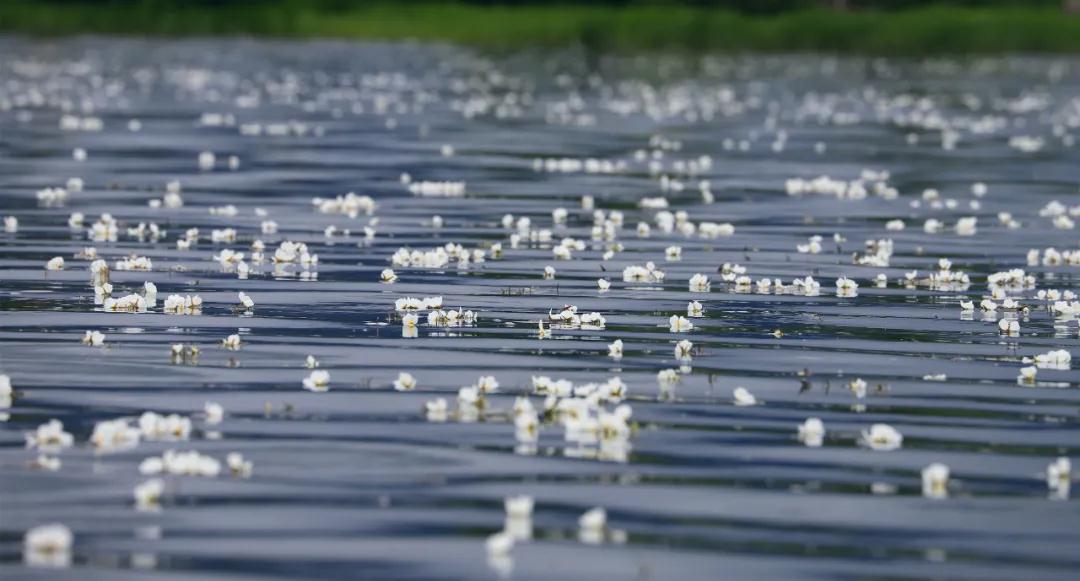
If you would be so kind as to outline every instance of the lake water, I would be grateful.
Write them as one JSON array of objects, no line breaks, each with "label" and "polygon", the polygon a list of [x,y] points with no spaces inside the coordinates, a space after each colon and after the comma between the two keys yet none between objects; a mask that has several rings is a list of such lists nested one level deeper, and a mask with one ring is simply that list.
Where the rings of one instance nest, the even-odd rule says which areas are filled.
[{"label": "lake water", "polygon": [[[1023,359],[1080,346],[1076,317],[1080,239],[1071,223],[1080,218],[1080,60],[1037,57],[920,61],[791,56],[597,58],[571,51],[488,56],[449,46],[394,44],[0,38],[0,215],[17,217],[16,231],[0,234],[0,373],[9,375],[15,395],[0,424],[0,571],[5,579],[483,579],[487,578],[752,579],[1076,578],[1080,509],[1068,497],[1068,475],[1047,482],[1047,465],[1080,451],[1080,376],[1068,362],[1032,365]],[[132,489],[154,478],[145,459],[193,449],[222,463],[218,476],[165,475],[159,501],[137,506]],[[138,446],[97,446],[89,442],[98,422],[137,418],[146,411],[187,417],[175,435],[144,432]],[[92,284],[87,247],[108,263],[114,300],[156,285],[158,299],[143,312],[110,312]],[[443,309],[473,310],[476,320],[432,325],[424,308],[412,338],[394,304],[402,297],[442,297]],[[35,556],[23,535],[49,522],[64,524],[75,536],[70,548]],[[56,418],[73,444],[29,450],[23,435]],[[548,413],[532,377],[569,380],[578,390]],[[898,450],[874,450],[860,434],[881,422],[904,436]],[[536,441],[513,424],[515,396],[528,396],[537,413]],[[505,497],[533,496],[532,520],[506,523]],[[933,462],[948,465],[951,480],[924,497],[921,471]],[[671,333],[669,320],[696,299],[704,310],[687,333]],[[457,397],[484,375],[500,385],[477,406]],[[196,314],[163,313],[172,294],[201,297]],[[506,526],[518,537],[510,553],[488,553],[486,541]],[[304,389],[308,354],[330,375],[328,385]],[[566,305],[604,317],[599,321],[548,321]],[[606,526],[580,528],[578,517],[595,506],[607,510]],[[453,243],[452,251],[391,263],[398,249],[429,251]],[[797,428],[812,416],[825,424],[820,447]],[[150,258],[150,270],[123,270],[115,263],[133,255]],[[250,475],[224,464],[230,452],[252,462]],[[282,241],[303,242],[317,264],[283,248]],[[401,371],[415,376],[414,391],[393,388]],[[736,387],[751,391],[757,405],[735,405]],[[82,345],[85,331],[105,333],[104,346]],[[690,292],[695,273],[711,280],[708,292]],[[816,294],[792,281],[810,275],[822,286]],[[224,419],[206,417],[206,401],[224,407]],[[840,276],[856,281],[858,289],[837,293]],[[690,340],[689,359],[676,357],[676,342]],[[998,328],[1002,319],[1020,324],[1016,335]],[[608,355],[615,340],[624,341],[621,359]],[[441,396],[446,414],[424,409]],[[631,417],[606,415],[625,403]],[[240,290],[256,304],[239,308]],[[45,269],[59,255],[63,270]]]}]

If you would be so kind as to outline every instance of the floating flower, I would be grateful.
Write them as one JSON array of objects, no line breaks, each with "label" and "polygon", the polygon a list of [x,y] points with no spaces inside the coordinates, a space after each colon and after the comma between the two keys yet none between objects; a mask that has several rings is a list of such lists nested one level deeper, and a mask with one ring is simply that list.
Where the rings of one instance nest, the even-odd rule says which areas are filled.
[{"label": "floating flower", "polygon": [[924,497],[938,499],[947,497],[950,472],[947,465],[940,463],[934,463],[925,467],[922,471],[922,493]]},{"label": "floating flower", "polygon": [[25,433],[26,446],[29,448],[34,448],[45,451],[55,451],[72,446],[74,441],[72,434],[64,431],[62,422],[57,419],[53,419],[41,425],[32,432]]},{"label": "floating flower", "polygon": [[302,382],[304,389],[315,392],[328,392],[330,376],[328,372],[324,370],[315,370],[306,378],[304,378]]},{"label": "floating flower", "polygon": [[1046,479],[1049,490],[1061,498],[1067,498],[1071,487],[1071,462],[1069,458],[1065,457],[1060,457],[1048,465],[1046,472]]},{"label": "floating flower", "polygon": [[504,505],[507,518],[524,519],[531,518],[534,507],[534,499],[529,496],[522,495],[518,496],[508,497],[504,500]]},{"label": "floating flower", "polygon": [[51,259],[47,262],[45,266],[46,270],[56,271],[60,271],[64,269],[64,257],[58,256]]},{"label": "floating flower", "polygon": [[380,281],[384,283],[393,283],[398,281],[398,277],[394,270],[388,268],[383,270],[380,275]]},{"label": "floating flower", "polygon": [[608,345],[609,357],[616,359],[621,359],[623,356],[623,341],[620,339],[618,339]]},{"label": "floating flower", "polygon": [[13,402],[14,396],[14,391],[9,376],[0,374],[0,410],[10,408]]},{"label": "floating flower", "polygon": [[894,428],[886,424],[879,423],[872,425],[868,431],[863,431],[861,435],[863,444],[874,450],[881,451],[891,451],[901,448],[903,441],[903,436]]},{"label": "floating flower", "polygon": [[848,387],[855,397],[861,399],[865,397],[867,392],[867,382],[860,378],[856,378],[848,383]]},{"label": "floating flower", "polygon": [[475,385],[482,393],[491,393],[498,390],[499,384],[494,376],[481,376]]},{"label": "floating flower", "polygon": [[164,312],[174,314],[198,314],[201,310],[203,300],[197,295],[189,295],[183,296],[175,294],[168,296],[163,305]]},{"label": "floating flower", "polygon": [[425,402],[424,410],[426,416],[429,421],[441,422],[446,420],[448,406],[447,401],[443,398],[436,398],[436,399]]},{"label": "floating flower", "polygon": [[142,435],[141,430],[130,425],[129,420],[122,418],[118,419],[102,421],[97,423],[90,438],[91,443],[100,451],[104,452],[125,450],[133,448],[138,445]]},{"label": "floating flower", "polygon": [[204,405],[204,411],[205,421],[207,424],[214,425],[221,423],[225,414],[225,410],[220,404],[213,402],[206,402]]},{"label": "floating flower", "polygon": [[701,303],[697,301],[691,301],[687,307],[687,317],[699,318],[704,316],[704,311],[703,307]]},{"label": "floating flower", "polygon": [[835,286],[836,286],[837,295],[847,297],[854,296],[857,294],[858,284],[851,279],[845,277],[841,277],[836,280]]},{"label": "floating flower", "polygon": [[190,419],[177,414],[163,415],[148,411],[139,416],[139,428],[143,439],[151,441],[171,441],[188,439],[191,429],[191,423]]},{"label": "floating flower", "polygon": [[1017,379],[1018,383],[1034,383],[1038,370],[1038,368],[1034,366],[1028,366],[1020,368],[1020,373]]},{"label": "floating flower", "polygon": [[758,401],[755,396],[744,387],[736,387],[733,393],[733,401],[736,406],[750,406],[757,405]]},{"label": "floating flower", "polygon": [[310,369],[313,369],[319,367],[320,363],[314,356],[309,354],[305,361],[305,366]]},{"label": "floating flower", "polygon": [[406,372],[401,372],[393,383],[394,389],[398,391],[411,391],[415,389],[417,383],[414,377],[410,374]]},{"label": "floating flower", "polygon": [[694,328],[694,325],[685,317],[677,315],[672,315],[669,320],[670,333],[681,333],[688,332]]},{"label": "floating flower", "polygon": [[136,486],[133,491],[134,498],[137,509],[145,511],[150,510],[156,510],[160,508],[160,502],[164,494],[165,484],[163,480],[155,478],[144,482]]},{"label": "floating flower", "polygon": [[242,347],[242,342],[239,334],[231,334],[221,341],[224,348],[231,350],[238,350]]},{"label": "floating flower", "polygon": [[825,436],[825,427],[823,422],[819,418],[811,417],[806,420],[798,428],[798,439],[808,447],[821,447]]},{"label": "floating flower", "polygon": [[104,345],[106,337],[105,334],[95,330],[93,331],[87,330],[82,340],[83,344],[96,347]]},{"label": "floating flower", "polygon": [[689,292],[705,293],[709,292],[711,288],[711,282],[707,276],[699,273],[692,276],[689,281]]},{"label": "floating flower", "polygon": [[597,283],[599,291],[604,292],[610,289],[611,285],[610,281],[602,278],[597,280]]},{"label": "floating flower", "polygon": [[1015,320],[1002,319],[998,321],[998,326],[1001,333],[1010,336],[1015,336],[1020,334],[1020,327],[1019,322]]},{"label": "floating flower", "polygon": [[692,358],[693,343],[688,340],[680,340],[675,347],[675,358],[683,360],[688,360]]},{"label": "floating flower", "polygon": [[583,542],[589,544],[596,544],[602,541],[607,524],[607,512],[602,508],[597,507],[589,510],[580,516],[578,520],[579,530],[579,539]]},{"label": "floating flower", "polygon": [[69,566],[71,561],[71,550],[74,538],[70,529],[62,524],[49,524],[36,527],[27,531],[24,537],[24,561],[27,565],[59,568]]},{"label": "floating flower", "polygon": [[242,291],[238,292],[238,297],[241,305],[246,309],[252,309],[255,305],[253,299]]},{"label": "floating flower", "polygon": [[253,462],[247,459],[241,454],[237,452],[231,452],[226,455],[226,463],[232,475],[243,478],[249,478],[253,472]]},{"label": "floating flower", "polygon": [[214,458],[201,454],[196,451],[181,451],[169,450],[159,457],[148,457],[139,464],[139,472],[144,475],[153,475],[166,474],[188,476],[215,477],[219,475],[221,470],[221,463]]},{"label": "floating flower", "polygon": [[117,299],[111,297],[105,298],[102,304],[103,310],[114,312],[145,312],[147,308],[147,303],[145,297],[135,294],[130,294]]}]

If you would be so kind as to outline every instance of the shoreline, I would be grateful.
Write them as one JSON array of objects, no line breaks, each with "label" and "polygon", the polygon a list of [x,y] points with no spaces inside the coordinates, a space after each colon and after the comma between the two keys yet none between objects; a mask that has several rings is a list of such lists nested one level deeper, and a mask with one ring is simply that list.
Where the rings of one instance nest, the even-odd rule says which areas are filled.
[{"label": "shoreline", "polygon": [[531,47],[580,47],[597,52],[627,53],[666,50],[700,52],[821,52],[903,56],[1023,53],[1080,54],[1080,16],[1047,7],[1001,7],[977,8],[942,6],[891,11],[852,11],[802,10],[765,16],[689,6],[628,5],[623,7],[569,4],[563,5],[484,6],[468,4],[376,4],[334,9],[330,4],[281,0],[267,4],[198,6],[173,0],[156,0],[98,5],[25,0],[9,0],[0,4],[0,33],[50,37],[81,35],[110,35],[155,37],[238,36],[295,39],[325,38],[382,41],[415,41],[448,42],[482,49],[509,50]]}]

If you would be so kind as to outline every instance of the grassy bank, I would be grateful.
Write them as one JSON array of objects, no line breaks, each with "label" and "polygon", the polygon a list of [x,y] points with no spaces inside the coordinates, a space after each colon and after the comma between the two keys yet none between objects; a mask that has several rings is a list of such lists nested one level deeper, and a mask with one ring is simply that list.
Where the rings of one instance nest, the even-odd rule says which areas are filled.
[{"label": "grassy bank", "polygon": [[1080,52],[1080,16],[1068,15],[1053,7],[1010,7],[972,8],[943,6],[895,11],[836,12],[824,10],[802,10],[769,15],[752,15],[723,10],[685,6],[632,5],[624,7],[585,5],[482,6],[465,4],[410,3],[353,5],[347,2],[308,2],[293,0],[211,5],[175,0],[118,1],[102,4],[40,0],[0,0],[0,32],[42,35],[63,35],[87,33],[179,36],[236,34],[279,37],[330,37],[391,40],[410,39],[454,42],[495,49],[580,44],[603,51],[631,51],[661,49],[736,51],[831,51],[907,55],[948,53],[1041,52]]}]

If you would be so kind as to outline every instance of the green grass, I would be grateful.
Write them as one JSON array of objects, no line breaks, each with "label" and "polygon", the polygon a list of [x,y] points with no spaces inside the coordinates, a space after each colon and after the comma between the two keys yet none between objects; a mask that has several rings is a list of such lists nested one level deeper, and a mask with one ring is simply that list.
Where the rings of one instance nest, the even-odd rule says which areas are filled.
[{"label": "green grass", "polygon": [[0,5],[0,31],[36,35],[107,34],[183,36],[238,35],[297,38],[324,37],[388,40],[447,41],[491,49],[581,45],[598,51],[631,52],[654,50],[728,51],[814,51],[909,55],[954,53],[1039,52],[1080,52],[1080,18],[1051,7],[1009,7],[971,8],[943,6],[893,11],[834,12],[825,10],[799,10],[767,16],[680,5],[635,4],[623,7],[569,4],[564,5],[484,6],[448,3],[355,4],[338,0],[282,0],[212,6],[177,0],[133,0],[94,4],[48,0],[1,0]]}]

